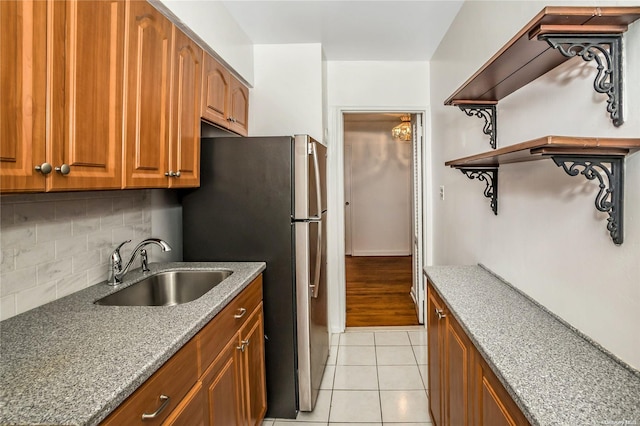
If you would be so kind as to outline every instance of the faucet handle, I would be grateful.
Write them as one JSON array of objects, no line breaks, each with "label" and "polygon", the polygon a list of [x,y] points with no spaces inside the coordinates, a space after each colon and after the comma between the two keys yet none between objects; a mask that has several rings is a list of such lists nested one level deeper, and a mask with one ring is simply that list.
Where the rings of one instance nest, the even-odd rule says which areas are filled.
[{"label": "faucet handle", "polygon": [[112,253],[111,256],[111,260],[113,264],[117,264],[121,263],[122,258],[121,260],[120,250],[124,245],[131,242],[131,240],[126,240],[118,245]]}]

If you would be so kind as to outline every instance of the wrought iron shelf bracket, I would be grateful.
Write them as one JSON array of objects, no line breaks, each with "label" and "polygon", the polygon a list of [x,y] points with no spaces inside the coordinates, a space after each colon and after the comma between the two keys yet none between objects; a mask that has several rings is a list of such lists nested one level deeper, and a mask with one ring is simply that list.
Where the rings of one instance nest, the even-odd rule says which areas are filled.
[{"label": "wrought iron shelf bracket", "polygon": [[608,213],[607,228],[615,245],[623,244],[624,194],[624,156],[590,156],[568,155],[555,155],[551,157],[556,165],[562,168],[569,176],[577,176],[581,174],[589,180],[597,180],[599,184],[599,190],[595,200],[595,206],[598,211]]},{"label": "wrought iron shelf bracket", "polygon": [[483,127],[483,133],[489,136],[490,140],[490,145],[492,149],[496,149],[497,129],[497,112],[495,104],[458,104],[457,106],[469,117],[475,116],[484,119],[485,123]]},{"label": "wrought iron shelf bracket", "polygon": [[462,173],[470,179],[477,179],[485,182],[484,196],[491,200],[490,207],[496,216],[498,213],[498,169],[497,168],[458,168]]},{"label": "wrought iron shelf bracket", "polygon": [[623,83],[622,44],[622,34],[542,34],[537,39],[546,41],[552,48],[558,50],[564,57],[580,57],[587,62],[595,60],[598,72],[593,83],[595,91],[607,95],[607,110],[616,128],[624,123],[622,92]]}]

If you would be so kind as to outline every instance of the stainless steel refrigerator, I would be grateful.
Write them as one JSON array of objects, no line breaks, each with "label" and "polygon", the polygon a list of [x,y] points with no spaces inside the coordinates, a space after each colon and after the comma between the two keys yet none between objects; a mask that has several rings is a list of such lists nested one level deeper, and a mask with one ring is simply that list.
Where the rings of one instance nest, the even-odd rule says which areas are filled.
[{"label": "stainless steel refrigerator", "polygon": [[267,400],[267,417],[295,418],[297,411],[311,411],[314,407],[328,355],[329,341],[327,321],[326,248],[326,147],[304,134],[292,137],[202,138],[201,155],[201,187],[182,193],[184,261],[265,261],[267,265],[263,279]]}]

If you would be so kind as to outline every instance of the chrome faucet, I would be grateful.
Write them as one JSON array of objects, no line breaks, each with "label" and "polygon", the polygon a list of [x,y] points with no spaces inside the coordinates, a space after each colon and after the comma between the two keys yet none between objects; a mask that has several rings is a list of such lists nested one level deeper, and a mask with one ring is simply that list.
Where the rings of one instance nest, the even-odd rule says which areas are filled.
[{"label": "chrome faucet", "polygon": [[130,240],[124,241],[113,251],[110,257],[110,273],[106,284],[113,285],[121,284],[123,276],[124,276],[135,259],[138,253],[140,253],[142,261],[142,272],[149,272],[150,270],[148,266],[147,251],[143,248],[150,244],[154,244],[159,246],[163,252],[171,251],[169,244],[162,240],[157,238],[148,238],[139,243],[134,249],[129,260],[126,265],[122,268],[122,258],[120,252],[121,247],[132,241]]}]

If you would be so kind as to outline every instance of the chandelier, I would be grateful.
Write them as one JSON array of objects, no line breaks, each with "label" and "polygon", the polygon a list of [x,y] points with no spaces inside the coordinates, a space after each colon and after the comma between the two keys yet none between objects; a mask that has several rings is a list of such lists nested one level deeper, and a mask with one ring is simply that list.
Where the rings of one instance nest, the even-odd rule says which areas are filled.
[{"label": "chandelier", "polygon": [[401,116],[401,123],[393,128],[391,132],[393,137],[402,141],[412,141],[411,126],[411,118],[409,114]]}]

